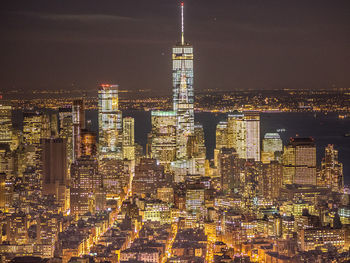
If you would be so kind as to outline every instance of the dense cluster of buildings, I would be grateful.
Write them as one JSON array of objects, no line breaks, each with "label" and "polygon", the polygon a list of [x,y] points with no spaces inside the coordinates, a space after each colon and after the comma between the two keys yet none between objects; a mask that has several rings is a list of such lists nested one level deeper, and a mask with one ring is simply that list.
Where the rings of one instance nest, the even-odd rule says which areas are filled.
[{"label": "dense cluster of buildings", "polygon": [[332,145],[327,145],[321,165],[316,164],[316,142],[311,138],[294,137],[284,146],[278,133],[266,133],[261,141],[259,111],[232,111],[216,127],[216,144],[213,160],[207,160],[203,126],[194,122],[193,47],[184,40],[184,31],[182,26],[180,42],[172,48],[173,76],[173,110],[151,112],[152,129],[149,134],[146,150],[135,142],[135,120],[130,117],[124,117],[119,104],[118,85],[104,84],[98,87],[98,133],[92,132],[90,123],[85,120],[85,100],[75,99],[71,106],[53,111],[24,111],[22,127],[13,127],[11,104],[0,102],[0,253],[2,262],[131,262],[170,263],[203,262],[339,262],[350,260],[350,217],[349,194],[344,191],[343,165],[338,160],[338,150]]}]

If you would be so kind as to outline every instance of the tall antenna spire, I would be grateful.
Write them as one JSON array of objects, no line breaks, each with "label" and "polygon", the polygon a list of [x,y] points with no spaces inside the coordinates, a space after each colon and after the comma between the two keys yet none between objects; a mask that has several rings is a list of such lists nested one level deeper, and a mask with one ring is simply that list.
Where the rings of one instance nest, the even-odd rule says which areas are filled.
[{"label": "tall antenna spire", "polygon": [[181,42],[183,46],[184,44],[184,2],[181,2]]}]

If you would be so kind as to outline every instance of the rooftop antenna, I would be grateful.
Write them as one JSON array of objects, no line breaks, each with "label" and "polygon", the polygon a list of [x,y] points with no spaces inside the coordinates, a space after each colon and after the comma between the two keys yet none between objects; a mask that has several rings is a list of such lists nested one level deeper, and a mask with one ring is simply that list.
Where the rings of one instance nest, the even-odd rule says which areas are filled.
[{"label": "rooftop antenna", "polygon": [[184,44],[184,13],[183,15],[184,7],[184,2],[181,2],[181,42],[183,46]]}]

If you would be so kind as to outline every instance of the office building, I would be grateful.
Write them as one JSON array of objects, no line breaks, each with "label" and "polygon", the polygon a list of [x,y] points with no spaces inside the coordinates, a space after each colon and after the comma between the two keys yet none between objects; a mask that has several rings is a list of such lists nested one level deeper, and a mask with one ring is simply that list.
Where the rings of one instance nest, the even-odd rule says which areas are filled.
[{"label": "office building", "polygon": [[244,115],[245,124],[246,132],[246,158],[249,159],[253,159],[256,161],[260,161],[260,116],[259,112],[245,112]]},{"label": "office building", "polygon": [[238,158],[238,154],[236,152],[234,148],[221,148],[219,153],[218,156],[218,170],[221,178],[220,182],[221,186],[221,190],[225,192],[226,193],[230,193],[234,188],[238,186],[239,180],[239,178],[235,177],[235,170],[236,164],[235,159]]},{"label": "office building", "polygon": [[43,184],[43,194],[48,195],[54,195],[56,199],[59,203],[62,209],[66,211],[69,207],[67,193],[68,184],[67,167],[67,159],[66,144],[65,139],[59,138],[51,138],[49,139],[42,139],[42,144]]},{"label": "office building", "polygon": [[42,113],[36,112],[24,112],[23,115],[23,142],[27,145],[40,146],[40,140],[45,138],[49,138],[51,135],[50,120],[48,115]]},{"label": "office building", "polygon": [[59,108],[59,136],[60,138],[64,138],[66,142],[66,147],[68,163],[68,172],[69,170],[70,164],[72,163],[73,159],[73,129],[72,112],[72,108],[70,107],[68,108]]},{"label": "office building", "polygon": [[343,192],[344,183],[343,172],[343,164],[339,162],[338,157],[338,150],[334,149],[334,145],[328,145],[325,149],[325,155],[321,163],[321,169],[318,176],[317,181],[317,185],[327,187],[336,192]]},{"label": "office building", "polygon": [[102,84],[98,90],[98,111],[99,133],[99,150],[100,158],[113,158],[122,159],[122,120],[122,113],[119,109],[118,85],[114,85]]},{"label": "office building", "polygon": [[173,109],[176,115],[177,137],[176,135],[177,155],[178,159],[187,159],[187,145],[188,137],[194,133],[194,102],[193,79],[193,46],[184,41],[184,29],[183,16],[184,6],[182,2],[181,7],[181,16],[182,20],[181,35],[181,41],[176,44],[172,49],[172,61],[173,69],[172,67],[173,85]]},{"label": "office building", "polygon": [[84,101],[81,99],[77,99],[73,101],[72,112],[73,133],[73,159],[74,161],[79,158],[80,158],[81,154],[81,131],[86,128],[85,127],[85,110]]},{"label": "office building", "polygon": [[233,148],[237,151],[239,158],[248,159],[253,159],[256,161],[260,161],[260,116],[258,112],[246,112],[242,113],[238,112],[233,112],[228,115],[227,126],[227,144],[228,148]]},{"label": "office building", "polygon": [[5,143],[10,144],[12,141],[12,109],[11,105],[8,105],[2,102],[0,102],[0,143]]},{"label": "office building", "polygon": [[268,163],[279,158],[277,155],[282,153],[283,149],[283,144],[279,134],[277,133],[266,133],[262,142],[262,144],[261,161],[264,163]]},{"label": "office building", "polygon": [[275,200],[279,197],[280,193],[280,189],[282,188],[283,172],[283,168],[282,164],[276,161],[272,161],[268,163],[263,165],[263,174],[261,182],[261,187],[262,195],[265,199],[270,200]]},{"label": "office building", "polygon": [[316,146],[313,138],[297,138],[291,138],[287,146],[284,147],[284,151],[282,159],[283,165],[283,184],[305,184],[316,185]]},{"label": "office building", "polygon": [[134,127],[135,123],[134,122],[134,118],[129,117],[125,117],[124,119],[123,117],[123,143],[122,147],[123,153],[123,159],[132,160],[136,159],[135,158],[135,145],[134,136],[135,138],[134,131]]},{"label": "office building", "polygon": [[72,163],[71,168],[71,188],[70,193],[71,213],[75,215],[82,215],[88,212],[94,212],[97,210],[101,210],[103,206],[103,199],[101,199],[102,187],[102,179],[101,175],[98,171],[98,164],[97,159],[89,156],[83,156]]},{"label": "office building", "polygon": [[151,140],[151,157],[159,161],[160,164],[164,165],[165,170],[169,170],[171,162],[176,159],[176,113],[173,111],[152,111],[151,116],[151,120],[152,128],[150,140]]}]

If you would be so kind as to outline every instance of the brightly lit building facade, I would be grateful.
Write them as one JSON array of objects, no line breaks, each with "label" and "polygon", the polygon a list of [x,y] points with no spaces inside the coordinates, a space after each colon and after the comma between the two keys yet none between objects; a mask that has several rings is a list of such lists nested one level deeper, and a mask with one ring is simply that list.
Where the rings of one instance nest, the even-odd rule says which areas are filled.
[{"label": "brightly lit building facade", "polygon": [[23,140],[25,144],[30,145],[39,146],[40,144],[40,140],[43,138],[49,138],[50,136],[50,122],[49,117],[48,115],[37,112],[25,112],[23,115]]},{"label": "brightly lit building facade", "polygon": [[262,142],[261,161],[264,163],[268,163],[272,161],[277,159],[276,157],[276,153],[281,153],[283,150],[283,144],[279,134],[277,133],[266,133]]},{"label": "brightly lit building facade", "polygon": [[233,148],[237,151],[239,158],[246,159],[253,159],[256,161],[260,161],[260,116],[259,112],[235,112],[228,115],[227,128],[227,144],[228,148]]},{"label": "brightly lit building facade", "polygon": [[0,103],[0,143],[5,143],[10,144],[12,140],[12,109],[11,105],[7,105],[3,103]]},{"label": "brightly lit building facade", "polygon": [[122,114],[119,109],[118,100],[118,85],[112,85],[104,84],[99,87],[98,92],[98,109],[99,131],[99,149],[100,157],[106,157],[122,159]]},{"label": "brightly lit building facade", "polygon": [[173,110],[175,111],[177,119],[176,123],[177,127],[177,159],[187,159],[187,145],[188,137],[194,133],[194,102],[193,79],[193,46],[184,41],[183,11],[183,2],[181,6],[182,21],[181,42],[177,43],[172,50],[172,61],[173,69],[172,67],[173,85]]},{"label": "brightly lit building facade", "polygon": [[84,101],[81,99],[77,99],[73,101],[72,112],[73,132],[73,160],[75,160],[81,156],[81,132],[85,127],[85,110]]},{"label": "brightly lit building facade", "polygon": [[253,159],[256,161],[260,161],[260,116],[259,112],[244,112],[244,117],[246,125],[246,149],[247,153],[246,158],[249,159]]},{"label": "brightly lit building facade", "polygon": [[164,165],[165,169],[168,170],[170,165],[176,158],[176,113],[173,111],[152,111],[151,116],[152,129],[151,136],[151,157],[159,161],[160,164]]},{"label": "brightly lit building facade", "polygon": [[303,184],[316,185],[316,148],[315,143],[313,138],[297,138],[291,138],[289,144],[285,147],[282,160],[283,164],[283,184]]},{"label": "brightly lit building facade", "polygon": [[343,169],[343,165],[338,159],[338,150],[334,149],[334,145],[329,144],[325,149],[325,155],[321,163],[321,169],[318,175],[317,181],[317,185],[327,187],[336,192],[342,192],[344,185]]},{"label": "brightly lit building facade", "polygon": [[127,117],[123,118],[123,142],[122,146],[123,154],[123,159],[132,160],[136,159],[135,158],[135,151],[134,132],[134,118],[130,117]]}]

